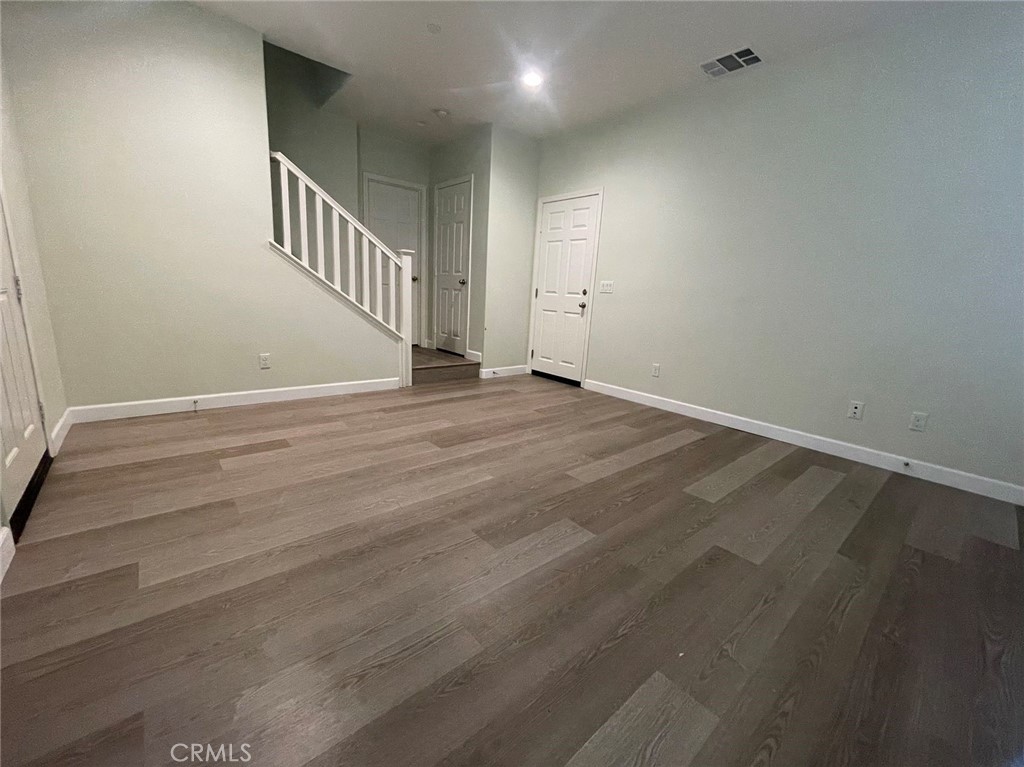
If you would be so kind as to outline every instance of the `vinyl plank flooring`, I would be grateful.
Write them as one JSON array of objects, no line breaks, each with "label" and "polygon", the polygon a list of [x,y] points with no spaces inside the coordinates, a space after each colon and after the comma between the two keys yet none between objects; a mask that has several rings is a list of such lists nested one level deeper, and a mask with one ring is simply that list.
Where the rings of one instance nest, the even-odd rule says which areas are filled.
[{"label": "vinyl plank flooring", "polygon": [[793,446],[777,442],[768,442],[707,477],[702,479],[686,488],[687,492],[714,504],[796,449]]},{"label": "vinyl plank flooring", "polygon": [[659,672],[655,672],[590,738],[568,763],[566,767],[618,767],[625,764],[640,767],[686,767],[718,722],[718,718],[695,701]]},{"label": "vinyl plank flooring", "polygon": [[252,748],[252,763],[286,767],[556,767],[560,765],[912,765],[1005,767],[1023,751],[1024,585],[1018,511],[1004,504],[753,435],[529,376],[432,384],[400,390],[75,425],[56,460],[2,587],[3,765],[174,766],[170,748],[177,741]]}]

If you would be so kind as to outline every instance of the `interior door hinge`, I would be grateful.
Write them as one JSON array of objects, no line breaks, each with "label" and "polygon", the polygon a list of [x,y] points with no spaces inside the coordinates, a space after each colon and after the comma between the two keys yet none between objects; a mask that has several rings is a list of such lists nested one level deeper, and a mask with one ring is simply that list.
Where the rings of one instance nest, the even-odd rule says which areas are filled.
[{"label": "interior door hinge", "polygon": [[534,351],[535,350],[531,349],[531,353],[530,354],[532,360],[534,356]]},{"label": "interior door hinge", "polygon": [[42,423],[45,431],[46,422],[44,406],[41,400],[37,400],[38,410],[39,408],[40,418]]},{"label": "interior door hinge", "polygon": [[16,275],[14,278],[15,282],[16,296],[20,303],[21,299],[22,301],[23,293],[20,276]]},{"label": "interior door hinge", "polygon": [[539,295],[539,288],[535,288],[535,297],[536,299]]}]

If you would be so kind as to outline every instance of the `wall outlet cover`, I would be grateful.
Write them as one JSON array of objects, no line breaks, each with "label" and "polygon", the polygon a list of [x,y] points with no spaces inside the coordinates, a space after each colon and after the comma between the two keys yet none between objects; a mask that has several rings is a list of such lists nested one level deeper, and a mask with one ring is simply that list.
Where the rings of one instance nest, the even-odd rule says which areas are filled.
[{"label": "wall outlet cover", "polygon": [[258,355],[259,369],[263,370],[271,368],[270,359],[270,353],[261,353]]},{"label": "wall outlet cover", "polygon": [[652,363],[652,367],[651,372],[652,377],[660,377],[660,363]]},{"label": "wall outlet cover", "polygon": [[922,432],[926,429],[929,414],[926,412],[913,412],[910,425],[910,430]]},{"label": "wall outlet cover", "polygon": [[847,414],[848,418],[856,420],[862,420],[864,408],[865,407],[864,402],[858,401],[850,401]]}]

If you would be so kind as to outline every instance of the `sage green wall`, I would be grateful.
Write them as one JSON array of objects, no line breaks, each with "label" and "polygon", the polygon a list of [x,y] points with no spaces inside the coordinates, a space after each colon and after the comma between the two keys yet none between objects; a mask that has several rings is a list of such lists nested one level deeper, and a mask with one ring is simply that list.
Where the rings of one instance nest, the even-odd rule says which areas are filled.
[{"label": "sage green wall", "polygon": [[492,131],[487,256],[486,333],[482,367],[489,368],[524,365],[527,359],[533,264],[536,226],[537,192],[540,152],[539,141],[496,125]]},{"label": "sage green wall", "polygon": [[[471,240],[470,307],[468,346],[470,350],[482,353],[484,344],[485,300],[487,261],[491,157],[491,125],[486,125],[475,129],[465,136],[434,148],[430,156],[431,225],[433,221],[433,203],[434,187],[441,183],[472,174],[474,178],[473,195],[472,236]],[[431,226],[431,239],[434,234]]]},{"label": "sage green wall", "polygon": [[[0,160],[2,164],[2,180],[6,217],[20,272],[24,293],[23,307],[33,349],[36,376],[46,417],[46,429],[50,435],[65,411],[67,403],[50,313],[46,286],[44,282],[36,232],[18,134],[9,107],[8,87],[5,72],[0,78],[0,117],[2,121],[2,134],[0,138]],[[3,13],[6,24],[7,14],[6,7]]]},{"label": "sage green wall", "polygon": [[[810,53],[789,65],[765,65],[690,89],[680,98],[617,121],[543,142],[540,194],[603,186],[606,192],[597,277],[615,282],[615,293],[595,295],[588,378],[1018,484],[1024,482],[1024,184],[1022,180],[1024,9],[1020,4],[947,5],[933,17]],[[909,432],[911,411],[929,411],[927,432]],[[851,398],[867,403],[862,422],[845,418]],[[651,362],[661,362],[661,378],[650,377]]]},{"label": "sage green wall", "polygon": [[[22,150],[57,349],[69,404],[80,405],[398,376],[397,345],[307,279],[266,246],[272,226],[262,42],[258,33],[185,3],[20,3],[3,5],[2,54]],[[257,353],[271,352],[273,369],[258,371]]]},{"label": "sage green wall", "polygon": [[[378,175],[426,186],[430,183],[430,147],[413,143],[391,134],[383,129],[360,125],[359,130],[359,152],[360,172]],[[362,190],[362,183],[360,179],[360,193]]]},{"label": "sage green wall", "polygon": [[267,118],[271,150],[283,153],[316,182],[343,207],[358,216],[359,196],[357,123],[340,112],[340,97],[335,96],[320,108],[311,100],[308,89],[299,79],[307,74],[304,69],[296,67],[294,57],[282,55],[280,49],[269,48],[266,59]]}]

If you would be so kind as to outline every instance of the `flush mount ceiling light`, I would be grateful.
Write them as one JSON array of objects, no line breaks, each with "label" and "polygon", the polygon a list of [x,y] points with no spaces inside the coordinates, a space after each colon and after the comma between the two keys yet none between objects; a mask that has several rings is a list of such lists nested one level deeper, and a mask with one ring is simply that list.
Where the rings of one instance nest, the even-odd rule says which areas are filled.
[{"label": "flush mount ceiling light", "polygon": [[526,88],[530,90],[537,90],[544,84],[544,77],[537,69],[530,69],[523,73],[520,78],[520,83]]}]

